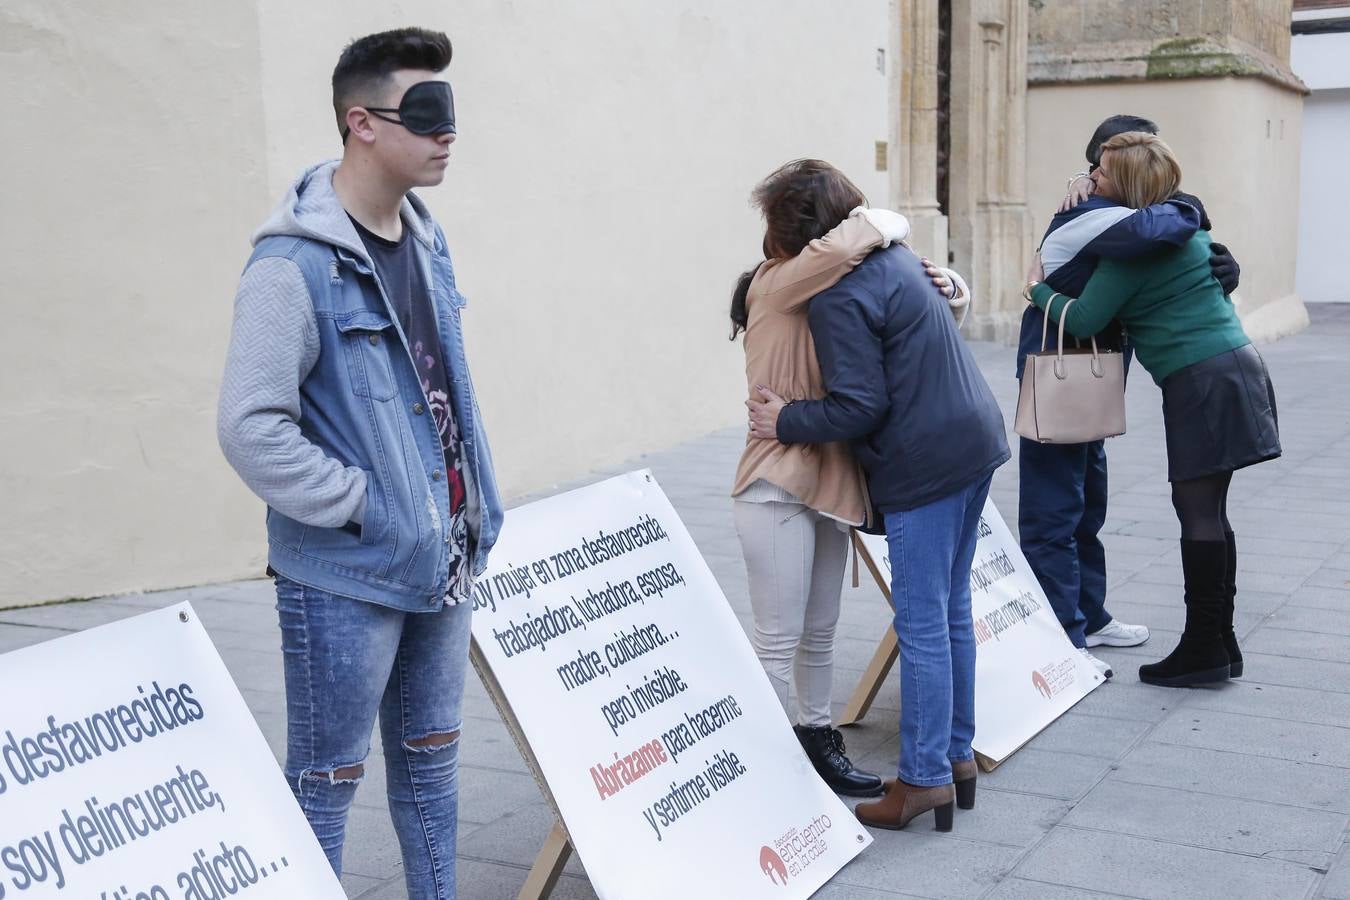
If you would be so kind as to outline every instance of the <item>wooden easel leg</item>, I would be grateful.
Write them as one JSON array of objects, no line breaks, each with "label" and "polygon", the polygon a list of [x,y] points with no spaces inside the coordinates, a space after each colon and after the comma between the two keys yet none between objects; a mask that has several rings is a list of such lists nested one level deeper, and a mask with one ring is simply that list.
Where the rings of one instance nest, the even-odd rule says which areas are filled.
[{"label": "wooden easel leg", "polygon": [[893,629],[887,629],[866,670],[863,674],[838,721],[838,725],[849,725],[860,721],[866,714],[898,657],[898,642]]},{"label": "wooden easel leg", "polygon": [[518,900],[543,900],[549,896],[556,884],[572,851],[572,846],[561,823],[556,822],[540,850],[521,890],[518,895]]}]

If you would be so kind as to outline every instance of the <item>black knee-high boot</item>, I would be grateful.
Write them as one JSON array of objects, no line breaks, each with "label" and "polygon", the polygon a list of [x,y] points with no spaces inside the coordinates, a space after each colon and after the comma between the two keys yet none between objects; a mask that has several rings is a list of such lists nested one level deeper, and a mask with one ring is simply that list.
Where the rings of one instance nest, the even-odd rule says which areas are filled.
[{"label": "black knee-high boot", "polygon": [[1176,648],[1163,661],[1139,667],[1139,679],[1146,683],[1172,687],[1180,687],[1224,681],[1229,677],[1230,661],[1224,644],[1223,633],[1227,554],[1226,541],[1191,541],[1182,539],[1181,550],[1185,587],[1186,620],[1184,631]]},{"label": "black knee-high boot", "polygon": [[1230,677],[1237,678],[1242,676],[1244,667],[1243,658],[1233,627],[1236,590],[1236,548],[1234,531],[1225,531],[1227,548],[1224,602],[1223,636],[1225,647],[1230,659]]}]

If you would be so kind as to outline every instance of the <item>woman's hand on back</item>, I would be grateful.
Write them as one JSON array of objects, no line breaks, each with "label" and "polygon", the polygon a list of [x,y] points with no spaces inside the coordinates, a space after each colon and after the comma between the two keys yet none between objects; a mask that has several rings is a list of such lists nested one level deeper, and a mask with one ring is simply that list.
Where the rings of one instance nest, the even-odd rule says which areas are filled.
[{"label": "woman's hand on back", "polygon": [[954,284],[944,269],[936,266],[932,261],[925,257],[921,257],[921,261],[924,266],[926,273],[942,293],[944,297],[950,300],[955,296],[956,289]]},{"label": "woman's hand on back", "polygon": [[1033,257],[1032,261],[1027,273],[1026,282],[1029,284],[1043,281],[1045,276],[1042,261],[1038,251]]},{"label": "woman's hand on back", "polygon": [[749,436],[760,439],[777,440],[776,426],[779,414],[786,405],[786,401],[771,390],[761,385],[757,389],[762,399],[747,399],[746,404],[749,411]]}]

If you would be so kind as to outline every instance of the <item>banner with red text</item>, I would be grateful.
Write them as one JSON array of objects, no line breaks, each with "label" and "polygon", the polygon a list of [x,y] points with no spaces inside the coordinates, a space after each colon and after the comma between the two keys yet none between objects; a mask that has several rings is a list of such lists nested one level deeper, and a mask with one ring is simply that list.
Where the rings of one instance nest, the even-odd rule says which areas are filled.
[{"label": "banner with red text", "polygon": [[706,897],[807,898],[871,842],[868,833],[811,769],[736,617],[677,514],[649,472],[638,471],[511,510],[487,572],[474,583],[473,639],[509,703],[511,716],[542,771],[597,895],[612,900]]},{"label": "banner with red text", "polygon": [[75,898],[82,900],[338,900],[344,893],[296,803],[267,744],[190,605],[183,603],[0,656],[0,900]]},{"label": "banner with red text", "polygon": [[[971,572],[972,611],[977,649],[976,680],[976,732],[973,744],[976,752],[995,763],[1001,762],[1103,682],[1102,677],[1070,642],[1017,543],[992,501],[987,499],[979,524],[980,534]],[[886,581],[885,589],[889,594],[891,575],[886,537],[859,533],[864,549]]]}]

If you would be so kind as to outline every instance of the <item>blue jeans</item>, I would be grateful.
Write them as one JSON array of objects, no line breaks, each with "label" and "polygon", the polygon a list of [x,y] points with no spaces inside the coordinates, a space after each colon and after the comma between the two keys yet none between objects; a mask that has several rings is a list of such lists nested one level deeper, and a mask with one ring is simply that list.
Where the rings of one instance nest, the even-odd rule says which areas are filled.
[{"label": "blue jeans", "polygon": [[900,646],[902,706],[900,717],[899,779],[914,786],[935,786],[952,782],[951,762],[973,760],[976,649],[971,610],[970,571],[978,537],[978,523],[990,487],[991,476],[925,506],[884,515],[892,574],[892,597],[895,608],[894,625]]},{"label": "blue jeans", "polygon": [[1042,444],[1022,437],[1019,455],[1019,542],[1023,552],[1072,644],[1078,648],[1086,647],[1085,636],[1106,626],[1112,618],[1105,608],[1107,582],[1105,550],[1098,536],[1106,517],[1108,494],[1107,460],[1103,441],[1062,445]]},{"label": "blue jeans", "polygon": [[286,775],[297,800],[336,873],[340,874],[346,819],[363,773],[377,711],[384,751],[389,809],[402,851],[409,900],[452,900],[455,896],[459,732],[470,632],[471,604],[447,605],[437,612],[408,613],[310,588],[278,575],[276,585],[283,648],[288,720]]}]

